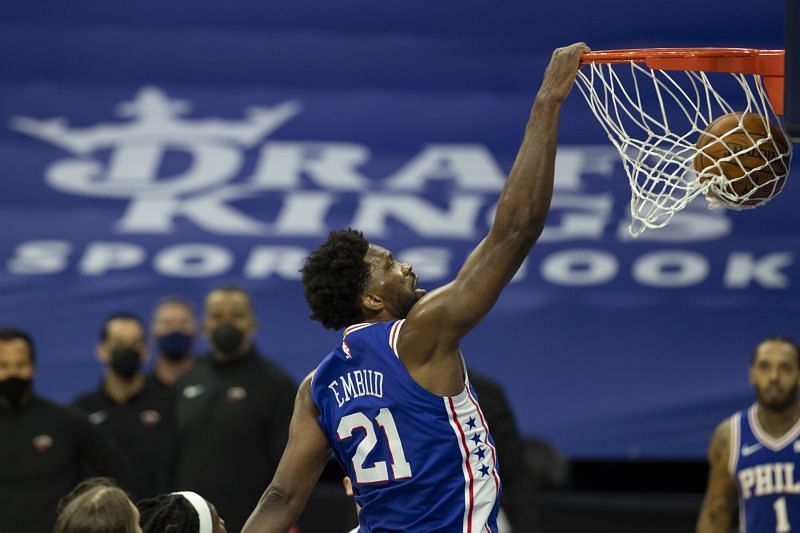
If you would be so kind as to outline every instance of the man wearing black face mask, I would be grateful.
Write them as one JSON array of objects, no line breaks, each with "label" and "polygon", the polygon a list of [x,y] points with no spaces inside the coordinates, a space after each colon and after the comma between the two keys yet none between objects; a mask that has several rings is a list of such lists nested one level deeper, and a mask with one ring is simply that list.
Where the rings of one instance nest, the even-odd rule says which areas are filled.
[{"label": "man wearing black face mask", "polygon": [[156,349],[158,353],[153,372],[149,377],[153,382],[165,388],[171,389],[175,382],[187,373],[194,366],[196,359],[193,354],[192,350],[197,333],[197,325],[191,305],[180,298],[168,297],[161,300],[154,311],[152,323],[152,335]]},{"label": "man wearing black face mask", "polygon": [[145,331],[142,321],[135,315],[128,313],[115,313],[106,320],[100,332],[100,341],[96,348],[97,359],[105,366],[104,377],[98,389],[79,396],[74,405],[86,412],[89,421],[110,437],[119,447],[124,455],[119,459],[128,465],[132,473],[130,483],[121,484],[136,499],[154,496],[170,489],[171,470],[174,457],[174,410],[172,393],[146,379],[141,367],[146,359]]},{"label": "man wearing black face mask", "polygon": [[0,532],[42,533],[52,531],[58,500],[86,476],[101,475],[120,478],[122,473],[114,452],[106,439],[79,414],[40,397],[33,392],[32,384],[35,373],[35,351],[32,337],[23,331],[15,328],[1,328],[0,333]]},{"label": "man wearing black face mask", "polygon": [[296,388],[295,382],[275,364],[259,355],[253,343],[256,323],[250,298],[242,289],[234,286],[224,286],[209,293],[205,300],[204,330],[212,346],[210,356],[199,360],[191,371],[176,384],[179,458],[175,485],[182,490],[193,490],[214,502],[230,531],[239,531],[256,503],[263,488],[263,480],[272,477],[286,442]]}]

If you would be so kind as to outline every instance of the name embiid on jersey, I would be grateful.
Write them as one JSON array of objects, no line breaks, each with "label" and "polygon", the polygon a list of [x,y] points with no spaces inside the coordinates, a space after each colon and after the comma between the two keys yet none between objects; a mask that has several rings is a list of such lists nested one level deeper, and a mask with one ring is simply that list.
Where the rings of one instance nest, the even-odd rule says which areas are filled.
[{"label": "name embiid on jersey", "polygon": [[353,482],[355,497],[362,510],[359,519],[359,532],[385,531],[424,532],[497,532],[496,519],[501,488],[495,446],[474,391],[466,379],[464,391],[457,396],[443,397],[432,394],[414,381],[397,355],[396,342],[404,320],[354,325],[346,329],[343,343],[328,354],[315,371],[312,383],[312,396],[320,411],[319,422],[329,441],[338,460]]}]

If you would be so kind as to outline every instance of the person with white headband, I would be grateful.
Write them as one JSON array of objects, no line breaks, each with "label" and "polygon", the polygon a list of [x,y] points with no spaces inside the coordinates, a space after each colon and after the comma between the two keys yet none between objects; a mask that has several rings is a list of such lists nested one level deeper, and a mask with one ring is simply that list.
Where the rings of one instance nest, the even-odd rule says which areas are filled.
[{"label": "person with white headband", "polygon": [[226,533],[225,522],[219,515],[214,505],[195,492],[183,491],[158,496],[140,501],[137,505],[141,514],[141,526],[144,533],[153,533],[167,531],[178,533]]}]

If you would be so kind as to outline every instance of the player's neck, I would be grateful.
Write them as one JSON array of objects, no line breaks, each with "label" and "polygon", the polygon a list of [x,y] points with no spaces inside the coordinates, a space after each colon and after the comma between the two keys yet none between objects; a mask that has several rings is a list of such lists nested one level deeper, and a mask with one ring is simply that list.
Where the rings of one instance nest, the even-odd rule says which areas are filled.
[{"label": "player's neck", "polygon": [[786,433],[797,421],[800,417],[800,402],[796,401],[787,409],[779,410],[773,410],[761,404],[758,405],[757,413],[759,422],[763,429],[771,436],[776,437],[780,437]]},{"label": "player's neck", "polygon": [[400,318],[396,316],[387,309],[383,307],[379,312],[369,313],[370,314],[365,313],[364,318],[359,322],[366,323],[375,323],[386,322],[399,319]]}]

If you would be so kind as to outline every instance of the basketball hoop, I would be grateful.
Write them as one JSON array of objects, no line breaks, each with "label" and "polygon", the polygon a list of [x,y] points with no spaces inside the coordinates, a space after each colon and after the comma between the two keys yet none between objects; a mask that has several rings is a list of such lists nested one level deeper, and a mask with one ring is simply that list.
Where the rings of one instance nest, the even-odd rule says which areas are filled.
[{"label": "basketball hoop", "polygon": [[[698,48],[692,49],[656,48],[590,52],[583,55],[577,78],[578,88],[621,156],[632,190],[629,231],[634,237],[646,230],[666,226],[675,214],[702,193],[708,200],[710,208],[748,209],[764,204],[780,192],[788,170],[791,154],[791,143],[787,142],[778,118],[783,112],[784,51],[728,48]],[[698,167],[696,159],[703,150],[701,140],[714,140],[724,153],[717,159],[707,161],[708,167]],[[707,130],[720,116],[729,115],[743,117],[735,131],[719,133]],[[743,122],[746,117],[751,125],[754,117],[764,124],[754,135]],[[725,142],[729,135],[746,138],[747,142]],[[750,180],[740,182],[731,186],[731,180]]]}]

